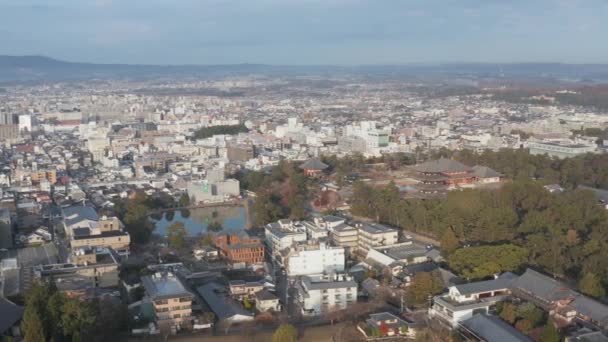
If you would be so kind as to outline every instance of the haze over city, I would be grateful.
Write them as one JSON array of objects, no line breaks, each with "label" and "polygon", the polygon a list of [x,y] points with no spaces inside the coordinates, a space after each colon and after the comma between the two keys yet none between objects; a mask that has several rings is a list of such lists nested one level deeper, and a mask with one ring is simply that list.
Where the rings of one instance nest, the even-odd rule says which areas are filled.
[{"label": "haze over city", "polygon": [[463,1],[430,0],[420,1],[326,0],[269,0],[247,1],[239,0],[217,1],[182,0],[172,1],[61,0],[53,1],[30,0],[14,1],[0,1],[0,54],[17,55],[42,55],[75,62],[148,64],[219,64],[252,63],[292,65],[327,64],[338,65],[467,62],[535,62],[604,63],[608,61],[608,46],[601,43],[608,33],[605,19],[608,15],[608,4],[603,0]]}]

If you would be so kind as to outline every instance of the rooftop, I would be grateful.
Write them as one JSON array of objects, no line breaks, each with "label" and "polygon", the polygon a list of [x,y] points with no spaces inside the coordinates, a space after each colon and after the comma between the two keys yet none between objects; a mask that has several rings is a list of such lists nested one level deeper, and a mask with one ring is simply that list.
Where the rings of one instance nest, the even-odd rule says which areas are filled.
[{"label": "rooftop", "polygon": [[477,314],[472,317],[462,322],[461,324],[467,331],[471,332],[484,341],[493,342],[527,342],[532,340],[507,323],[494,316],[483,314]]},{"label": "rooftop", "polygon": [[412,166],[412,169],[418,172],[425,173],[433,173],[456,172],[469,172],[473,169],[457,161],[450,159],[445,158],[441,158],[436,160],[426,162]]},{"label": "rooftop", "polygon": [[183,297],[193,297],[193,294],[186,289],[178,278],[174,274],[169,272],[165,273],[156,272],[155,274],[142,277],[142,283],[147,293],[153,300]]}]

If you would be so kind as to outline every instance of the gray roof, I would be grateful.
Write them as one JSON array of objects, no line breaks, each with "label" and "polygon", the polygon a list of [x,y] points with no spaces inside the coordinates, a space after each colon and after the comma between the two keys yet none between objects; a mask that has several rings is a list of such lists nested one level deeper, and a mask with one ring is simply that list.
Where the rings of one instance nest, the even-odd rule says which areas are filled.
[{"label": "gray roof", "polygon": [[142,283],[147,293],[153,300],[174,298],[187,297],[193,297],[194,295],[186,289],[178,278],[172,275],[161,275],[159,276],[155,274],[142,277]]},{"label": "gray roof", "polygon": [[326,215],[322,218],[327,222],[337,222],[344,221],[347,219],[332,215]]},{"label": "gray roof", "polygon": [[255,294],[256,298],[261,301],[268,300],[278,300],[278,298],[277,296],[266,289],[262,289],[264,290],[259,291]]},{"label": "gray roof", "polygon": [[464,284],[455,286],[459,293],[464,295],[476,293],[485,292],[503,289],[510,288],[513,282],[517,279],[517,275],[507,272],[502,274],[497,278],[495,279]]},{"label": "gray roof", "polygon": [[483,178],[501,177],[503,175],[502,174],[490,168],[485,166],[476,165],[472,167],[474,175],[478,177]]},{"label": "gray roof", "polygon": [[356,230],[356,228],[352,226],[348,225],[344,223],[340,223],[342,224],[338,224],[335,228],[334,226],[333,230],[338,232],[352,230]]},{"label": "gray roof", "polygon": [[525,273],[520,276],[517,280],[513,282],[512,287],[534,295],[536,297],[541,298],[549,302],[570,297],[573,291],[568,287],[557,280],[542,274],[531,269],[527,269]]},{"label": "gray roof", "polygon": [[466,329],[472,332],[483,340],[489,342],[527,342],[532,340],[507,323],[494,316],[483,314],[477,314],[472,317],[460,323]]},{"label": "gray roof", "polygon": [[299,166],[301,168],[299,169],[319,170],[323,170],[329,167],[328,166],[328,165],[324,163],[317,158],[311,158]]},{"label": "gray roof", "polygon": [[21,318],[23,314],[24,308],[16,305],[8,300],[0,296],[0,335],[4,333],[17,323],[18,323]]},{"label": "gray roof", "polygon": [[439,158],[441,159],[426,162],[412,166],[415,171],[429,173],[457,172],[468,172],[473,169],[457,161],[451,159],[443,158]]},{"label": "gray roof", "polygon": [[369,294],[374,294],[379,286],[380,286],[380,282],[377,280],[373,278],[368,278],[361,282],[361,286],[363,290],[367,292]]},{"label": "gray roof", "polygon": [[350,287],[357,287],[357,283],[353,280],[345,281],[316,281],[311,278],[307,276],[303,276],[301,280],[307,290],[313,290],[334,289]]},{"label": "gray roof", "polygon": [[548,276],[542,274],[531,269],[527,269],[525,273],[520,276],[517,280],[513,282],[512,287],[532,295],[545,301],[550,304],[556,301],[569,298],[572,299],[569,306],[581,314],[588,317],[597,322],[602,326],[608,326],[608,306],[583,295],[571,289],[566,285],[559,281]]},{"label": "gray roof", "polygon": [[576,188],[579,190],[588,190],[594,192],[598,198],[599,201],[606,203],[608,203],[608,190],[601,189],[589,187],[587,186],[580,185]]},{"label": "gray roof", "polygon": [[250,316],[253,320],[253,314],[244,309],[223,292],[226,290],[219,284],[212,282],[198,287],[197,291],[218,318],[220,320],[228,319],[237,315]]},{"label": "gray roof", "polygon": [[375,223],[362,223],[361,229],[371,234],[381,233],[392,232],[397,232],[397,230],[381,224]]},{"label": "gray roof", "polygon": [[380,252],[387,255],[393,259],[399,261],[407,261],[408,258],[413,258],[417,257],[426,256],[428,251],[425,246],[417,244],[408,244],[406,245],[398,245],[393,247],[392,246],[375,248]]},{"label": "gray roof", "polygon": [[608,336],[604,335],[602,332],[598,331],[593,331],[587,330],[587,331],[573,334],[573,335],[570,339],[571,341],[590,342],[608,342]]},{"label": "gray roof", "polygon": [[76,205],[64,208],[63,209],[64,221],[67,227],[85,220],[98,221],[99,217],[97,213],[93,207],[87,206],[82,206]]},{"label": "gray roof", "polygon": [[77,228],[73,229],[73,236],[76,237],[88,236],[92,235],[90,234],[91,232],[89,228],[84,227],[82,228]]}]

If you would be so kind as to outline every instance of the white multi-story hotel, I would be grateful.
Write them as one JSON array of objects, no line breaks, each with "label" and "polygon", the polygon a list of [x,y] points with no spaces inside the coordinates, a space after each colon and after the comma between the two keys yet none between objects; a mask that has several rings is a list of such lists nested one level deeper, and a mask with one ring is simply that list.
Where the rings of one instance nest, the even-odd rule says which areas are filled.
[{"label": "white multi-story hotel", "polygon": [[345,257],[344,248],[340,247],[331,247],[322,242],[320,243],[314,243],[302,244],[295,247],[285,256],[284,261],[285,268],[289,276],[312,275],[331,274],[344,272],[345,266]]},{"label": "white multi-story hotel", "polygon": [[327,275],[318,277],[308,276],[303,276],[296,284],[299,293],[298,298],[303,315],[308,316],[314,316],[322,314],[329,311],[346,309],[349,304],[356,302],[357,298],[357,284],[350,276],[342,275]]}]

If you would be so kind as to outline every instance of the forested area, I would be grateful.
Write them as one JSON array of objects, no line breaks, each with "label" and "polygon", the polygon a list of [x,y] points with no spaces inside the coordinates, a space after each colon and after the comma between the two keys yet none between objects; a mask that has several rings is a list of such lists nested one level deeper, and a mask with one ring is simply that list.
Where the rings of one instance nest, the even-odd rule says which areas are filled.
[{"label": "forested area", "polygon": [[306,203],[308,196],[308,180],[294,162],[281,161],[278,166],[274,167],[271,172],[255,171],[251,171],[237,175],[242,188],[255,192],[257,196],[253,206],[255,225],[260,226],[287,217],[294,219],[302,219],[306,217]]},{"label": "forested area", "polygon": [[545,155],[530,155],[526,149],[503,149],[497,152],[488,150],[481,153],[476,153],[470,150],[454,151],[443,149],[429,155],[430,159],[445,157],[453,158],[469,166],[478,165],[488,166],[502,173],[510,179],[537,179],[544,184],[559,184],[568,189],[572,189],[579,185],[587,185],[593,187],[608,189],[608,154],[586,154],[574,158],[560,159],[551,158]]},{"label": "forested area", "polygon": [[226,134],[227,135],[234,135],[240,133],[244,133],[249,131],[245,125],[239,124],[241,125],[219,125],[215,126],[203,127],[195,131],[193,138],[196,139],[203,139],[211,137],[214,135]]},{"label": "forested area", "polygon": [[[469,165],[478,164],[490,166],[516,179],[506,184],[500,190],[474,190],[452,191],[444,199],[401,199],[398,188],[392,183],[384,187],[374,188],[361,182],[355,183],[351,204],[352,213],[359,216],[369,217],[381,222],[436,238],[441,240],[444,252],[450,264],[468,277],[478,279],[503,271],[517,271],[529,264],[554,274],[580,280],[586,279],[601,283],[605,289],[608,278],[608,212],[598,202],[594,193],[590,191],[569,191],[559,194],[550,194],[540,183],[529,176],[543,177],[543,182],[557,181],[570,189],[579,184],[605,184],[607,171],[602,165],[608,165],[608,160],[605,155],[589,156],[561,161],[527,155],[524,151],[502,151],[498,153],[488,152],[478,155],[466,151],[453,156]],[[509,264],[509,259],[522,260],[526,261],[517,265]],[[469,266],[461,266],[469,263],[471,252],[475,255],[475,261]],[[501,247],[475,249],[477,245],[488,245]],[[469,244],[467,253],[459,251]],[[500,253],[496,248],[506,249],[506,253]]]},{"label": "forested area", "polygon": [[92,301],[85,301],[75,298],[71,298],[58,290],[53,282],[34,283],[26,296],[26,304],[21,327],[26,341],[106,341],[116,337],[119,332],[127,329],[127,308],[121,303],[111,299],[96,299]]}]

